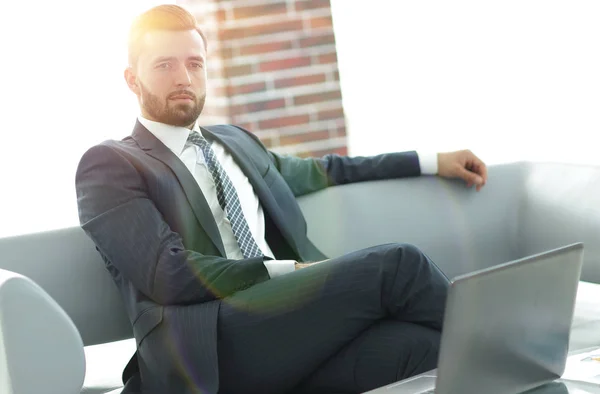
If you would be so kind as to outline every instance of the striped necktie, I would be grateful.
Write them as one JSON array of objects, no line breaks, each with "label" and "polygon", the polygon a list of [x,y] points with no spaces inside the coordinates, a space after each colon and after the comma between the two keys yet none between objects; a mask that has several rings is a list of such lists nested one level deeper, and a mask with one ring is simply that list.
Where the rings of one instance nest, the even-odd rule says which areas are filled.
[{"label": "striped necktie", "polygon": [[218,202],[226,214],[231,224],[232,230],[244,257],[249,258],[263,256],[262,252],[254,239],[243,213],[239,198],[234,186],[230,179],[216,158],[215,154],[211,147],[211,143],[208,141],[196,131],[192,131],[188,137],[188,141],[198,146],[203,152],[208,169],[211,174],[215,184]]}]

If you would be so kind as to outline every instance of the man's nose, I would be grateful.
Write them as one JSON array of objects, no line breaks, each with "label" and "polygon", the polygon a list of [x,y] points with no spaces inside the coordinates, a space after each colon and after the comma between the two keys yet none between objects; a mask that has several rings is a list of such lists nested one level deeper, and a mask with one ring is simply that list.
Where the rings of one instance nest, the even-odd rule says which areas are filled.
[{"label": "man's nose", "polygon": [[177,68],[175,83],[179,86],[190,86],[191,84],[191,78],[188,69],[184,66],[182,66]]}]

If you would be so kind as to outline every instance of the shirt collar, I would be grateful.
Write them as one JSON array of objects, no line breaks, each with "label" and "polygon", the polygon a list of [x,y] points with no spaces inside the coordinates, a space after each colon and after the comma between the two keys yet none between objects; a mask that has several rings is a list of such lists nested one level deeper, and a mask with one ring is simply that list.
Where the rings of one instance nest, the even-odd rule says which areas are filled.
[{"label": "shirt collar", "polygon": [[[176,155],[180,156],[185,146],[191,130],[185,127],[175,126],[149,120],[140,115],[138,117],[139,122],[147,129]],[[201,133],[198,123],[196,122],[194,125],[192,130]]]}]

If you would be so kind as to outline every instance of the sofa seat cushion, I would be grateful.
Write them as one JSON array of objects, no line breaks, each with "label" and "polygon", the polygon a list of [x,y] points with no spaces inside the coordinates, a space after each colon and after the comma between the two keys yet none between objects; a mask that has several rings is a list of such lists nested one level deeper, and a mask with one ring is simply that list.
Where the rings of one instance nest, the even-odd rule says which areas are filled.
[{"label": "sofa seat cushion", "polygon": [[593,347],[600,347],[600,284],[585,282],[580,282],[577,295],[576,306],[572,326],[569,351],[573,351]]},{"label": "sofa seat cushion", "polygon": [[123,370],[137,348],[134,339],[125,340],[85,347],[86,365],[86,372],[82,394],[98,394],[113,393],[116,388],[119,393],[123,387],[122,378]]}]

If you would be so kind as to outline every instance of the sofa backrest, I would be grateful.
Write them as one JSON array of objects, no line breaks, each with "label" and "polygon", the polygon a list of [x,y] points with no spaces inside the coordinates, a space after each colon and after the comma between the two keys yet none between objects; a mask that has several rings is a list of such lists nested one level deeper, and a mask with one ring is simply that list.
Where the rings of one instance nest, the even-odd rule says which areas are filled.
[{"label": "sofa backrest", "polygon": [[94,245],[80,227],[0,239],[0,268],[15,272],[30,278],[46,291],[67,313],[79,331],[85,345],[103,343],[132,337],[132,330],[117,288],[106,269],[104,263]]},{"label": "sofa backrest", "polygon": [[374,245],[397,242],[414,244],[422,250],[450,277],[509,261],[517,257],[519,253],[516,243],[518,212],[515,208],[520,201],[520,193],[526,166],[524,162],[489,167],[489,182],[480,192],[466,188],[464,182],[430,176],[344,185],[324,190],[301,198],[300,202],[308,221],[309,237],[324,253],[331,257]]},{"label": "sofa backrest", "polygon": [[318,192],[301,198],[300,202],[308,222],[310,239],[328,256],[336,256],[373,245],[391,242],[404,242],[416,245],[432,258],[450,278],[455,276],[577,242],[583,242],[585,247],[582,280],[600,283],[600,166],[519,162],[489,167],[489,182],[479,193],[465,188],[464,182],[433,177],[423,177],[345,185]]},{"label": "sofa backrest", "polygon": [[523,190],[521,194],[519,206],[519,221],[517,241],[518,256],[522,257],[576,242],[584,242],[584,265],[582,271],[582,279],[589,282],[600,283],[600,166],[592,166],[546,163],[536,163],[525,168]]},{"label": "sofa backrest", "polygon": [[[399,180],[379,181],[339,186],[298,198],[308,223],[309,237],[322,251],[331,257],[372,245],[393,242],[414,243],[427,253],[449,277],[505,262],[543,249],[581,240],[585,242],[584,280],[600,282],[600,241],[600,212],[592,202],[600,196],[598,168],[553,167],[514,163],[490,167],[488,185],[479,193],[465,188],[464,183],[428,176]],[[109,342],[132,337],[132,331],[118,292],[92,242],[79,227],[55,231],[0,239],[0,268],[19,273],[33,279],[66,311],[77,327],[85,345]]]}]

